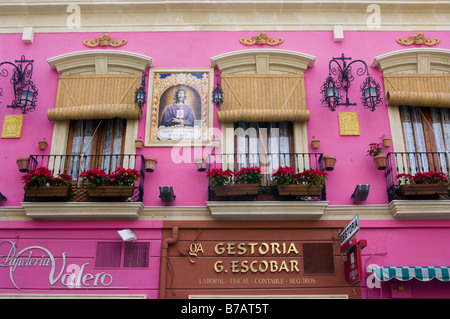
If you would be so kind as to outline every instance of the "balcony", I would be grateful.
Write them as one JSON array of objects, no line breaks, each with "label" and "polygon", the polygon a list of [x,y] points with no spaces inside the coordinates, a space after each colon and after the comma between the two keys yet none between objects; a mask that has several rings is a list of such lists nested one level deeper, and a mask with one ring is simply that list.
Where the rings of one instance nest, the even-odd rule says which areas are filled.
[{"label": "balcony", "polygon": [[325,183],[320,195],[305,196],[289,195],[280,195],[276,186],[272,184],[272,178],[271,173],[275,172],[279,167],[292,167],[295,173],[300,173],[310,169],[314,169],[324,171],[323,153],[266,153],[244,154],[210,154],[207,160],[207,167],[208,171],[218,168],[235,172],[239,171],[242,167],[260,167],[263,174],[263,179],[259,187],[257,195],[250,195],[250,194],[234,196],[216,196],[213,186],[210,182],[208,189],[208,201],[215,201],[277,201],[326,201],[326,190]]},{"label": "balcony", "polygon": [[416,173],[437,172],[443,172],[444,174],[448,174],[450,165],[450,159],[446,152],[393,152],[387,154],[387,166],[385,172],[389,202],[396,200],[409,200],[407,199],[423,200],[449,199],[448,192],[445,194],[434,193],[422,195],[419,194],[406,196],[402,194],[400,185],[396,177],[399,174],[406,174],[415,175]]},{"label": "balcony", "polygon": [[[103,170],[106,174],[113,172],[116,168],[121,167],[126,169],[130,168],[138,170],[140,174],[140,178],[136,183],[131,197],[124,198],[117,200],[131,202],[142,202],[144,191],[145,165],[143,155],[138,155],[117,154],[113,155],[31,155],[30,160],[29,169],[32,170],[41,167],[45,167],[51,170],[54,175],[61,174],[67,174],[71,176],[73,181],[71,191],[71,196],[63,201],[78,202],[87,202],[92,201],[88,194],[86,185],[82,185],[80,177],[80,173],[89,169],[98,168]],[[36,199],[24,196],[24,202],[31,202],[36,201]],[[94,201],[112,201],[106,197],[104,198],[98,198]],[[55,198],[52,198],[51,201],[59,201]]]}]

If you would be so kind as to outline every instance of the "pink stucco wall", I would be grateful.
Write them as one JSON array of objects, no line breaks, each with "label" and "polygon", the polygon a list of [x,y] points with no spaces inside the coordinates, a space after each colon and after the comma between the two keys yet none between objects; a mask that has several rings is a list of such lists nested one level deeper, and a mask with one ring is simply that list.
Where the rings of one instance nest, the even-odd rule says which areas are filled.
[{"label": "pink stucco wall", "polygon": [[[0,294],[31,293],[42,293],[43,290],[51,294],[140,294],[152,299],[158,299],[161,243],[161,235],[162,221],[126,221],[76,222],[44,221],[42,222],[2,222],[0,236]],[[149,242],[149,264],[148,268],[100,267],[95,266],[97,242],[112,242],[123,243],[117,231],[125,228],[131,228],[135,234],[138,242]],[[48,259],[51,253],[55,260],[54,274],[51,273],[52,263],[45,264],[38,260],[43,256]],[[71,284],[70,273],[75,274],[80,287]],[[18,257],[25,260],[12,262],[10,257]],[[16,244],[15,254],[11,254],[12,243]],[[65,252],[65,265],[63,258]],[[19,264],[14,268],[15,263]],[[26,251],[19,254],[22,250]]]},{"label": "pink stucco wall", "polygon": [[[364,79],[357,76],[350,89],[350,99],[358,106],[342,107],[333,113],[320,105],[320,88],[328,74],[328,63],[332,57],[336,57],[344,53],[354,59],[362,59],[370,66],[375,56],[406,48],[396,43],[396,38],[410,36],[415,32],[346,31],[344,42],[334,42],[332,31],[279,32],[271,31],[268,36],[284,38],[284,42],[277,47],[261,46],[257,48],[290,50],[316,56],[315,66],[306,71],[305,78],[307,107],[311,112],[311,119],[308,124],[308,141],[314,136],[321,140],[320,148],[309,152],[319,152],[337,157],[336,169],[330,173],[327,184],[327,198],[331,205],[354,204],[350,197],[357,184],[371,184],[370,196],[364,204],[387,204],[386,186],[383,172],[376,169],[372,159],[365,155],[369,142],[379,142],[382,135],[391,136],[386,106],[382,105],[373,113],[361,106],[359,86]],[[34,35],[34,44],[23,44],[20,34],[0,34],[0,61],[13,61],[22,55],[35,61],[33,79],[39,90],[37,111],[25,115],[21,139],[0,139],[0,190],[8,199],[2,206],[19,206],[23,196],[21,177],[15,162],[15,158],[32,154],[49,154],[50,146],[44,151],[39,151],[37,141],[45,137],[51,143],[53,123],[47,120],[46,111],[54,106],[57,87],[58,73],[50,69],[46,59],[66,53],[90,49],[83,45],[83,40],[97,38],[101,33],[39,34]],[[119,49],[151,56],[155,68],[183,68],[210,67],[210,58],[227,52],[250,49],[239,42],[240,37],[254,36],[254,32],[138,32],[132,33],[111,33],[111,37],[117,39],[127,39],[127,44]],[[204,173],[198,173],[193,163],[173,164],[171,157],[171,147],[145,147],[136,153],[158,158],[159,162],[155,172],[146,175],[144,206],[162,206],[157,186],[172,185],[177,196],[173,206],[191,206],[204,205],[207,198],[207,182]],[[350,111],[359,113],[360,136],[339,136],[338,111]],[[0,86],[4,92],[0,100],[0,127],[3,123],[4,115],[21,113],[6,107],[12,99],[12,89],[8,78],[0,77]],[[138,137],[145,137],[146,107],[143,116],[139,122]],[[382,74],[377,69],[369,68],[371,74],[383,87]],[[427,37],[446,38],[446,32],[427,32]],[[448,43],[442,41],[434,48],[450,48]],[[214,127],[220,127],[215,116]],[[386,152],[393,150],[389,147]]]},{"label": "pink stucco wall", "polygon": [[[449,283],[440,281],[436,278],[428,282],[422,282],[416,279],[404,282],[394,279],[381,283],[380,288],[374,287],[372,273],[365,271],[370,264],[389,267],[412,266],[448,266],[450,262],[450,248],[448,244],[450,240],[450,221],[446,220],[384,220],[374,221],[362,220],[360,223],[361,229],[357,234],[357,240],[367,239],[367,247],[362,250],[362,262],[364,274],[361,284],[363,298],[375,299],[382,298],[450,298]],[[399,293],[397,288],[401,284],[405,290]]]}]

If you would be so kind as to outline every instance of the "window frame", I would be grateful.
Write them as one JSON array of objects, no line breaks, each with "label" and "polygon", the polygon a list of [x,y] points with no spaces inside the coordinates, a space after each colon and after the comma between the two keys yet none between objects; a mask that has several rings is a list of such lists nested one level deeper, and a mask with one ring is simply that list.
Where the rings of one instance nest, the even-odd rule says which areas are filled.
[{"label": "window frame", "polygon": [[[227,53],[211,58],[211,67],[216,68],[223,74],[238,74],[242,73],[253,74],[276,74],[284,73],[288,74],[297,73],[304,73],[308,68],[314,66],[315,56],[293,51],[268,49],[251,49],[231,52]],[[293,153],[308,153],[307,122],[293,122]],[[223,154],[233,154],[235,150],[234,123],[221,123],[221,142]]]},{"label": "window frame", "polygon": [[[142,73],[148,68],[153,66],[152,58],[139,54],[125,51],[115,50],[92,50],[88,51],[81,51],[73,52],[54,57],[46,60],[52,69],[57,70],[58,74],[107,74],[130,73]],[[50,155],[61,155],[66,154],[70,128],[70,120],[55,121],[54,124]],[[126,120],[126,125],[125,140],[122,153],[134,155],[136,154],[135,140],[138,134],[138,120]]]},{"label": "window frame", "polygon": [[[94,260],[94,268],[103,269],[118,269],[122,270],[129,269],[135,270],[140,269],[150,269],[151,247],[150,242],[132,242],[102,241],[98,241],[96,245],[96,250]],[[118,258],[119,260],[119,266],[103,265],[97,265],[97,259],[99,255],[99,245],[103,244],[120,245],[120,250]],[[127,246],[131,245],[135,245],[146,246],[145,266],[126,266]]]},{"label": "window frame", "polygon": [[[442,62],[450,60],[450,50],[445,49],[425,48],[410,49],[394,51],[375,57],[371,66],[376,67],[385,74],[407,73],[410,74],[433,73],[450,73],[450,65]],[[407,151],[404,138],[399,106],[387,106],[389,121],[391,130],[392,144],[393,152],[403,153]],[[407,173],[400,168],[399,173]]]}]

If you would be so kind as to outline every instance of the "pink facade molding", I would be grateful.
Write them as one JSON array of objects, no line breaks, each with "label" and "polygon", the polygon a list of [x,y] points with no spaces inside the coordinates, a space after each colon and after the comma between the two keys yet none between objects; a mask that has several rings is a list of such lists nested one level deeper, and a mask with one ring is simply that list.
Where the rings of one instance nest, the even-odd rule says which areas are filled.
[{"label": "pink facade molding", "polygon": [[[285,40],[276,48],[309,54],[316,57],[314,66],[305,72],[306,103],[312,119],[307,123],[308,141],[314,137],[321,140],[319,149],[309,148],[309,152],[320,152],[337,157],[336,169],[329,175],[327,183],[327,199],[331,205],[349,205],[354,204],[350,197],[356,184],[371,184],[371,194],[364,204],[387,204],[386,188],[383,173],[375,169],[371,159],[365,155],[369,144],[380,140],[382,136],[390,136],[389,120],[385,103],[374,112],[361,108],[359,88],[361,79],[356,79],[349,91],[351,100],[357,102],[357,106],[341,107],[334,113],[320,105],[320,88],[328,73],[328,63],[330,59],[343,53],[347,56],[364,61],[370,65],[376,56],[404,48],[395,39],[410,35],[410,32],[364,32],[348,31],[344,41],[334,43],[331,32],[320,31],[276,32],[275,36]],[[47,110],[54,107],[59,74],[48,66],[47,59],[63,54],[77,51],[88,50],[83,44],[84,39],[97,37],[98,33],[72,33],[67,34],[35,34],[33,43],[23,44],[20,34],[4,34],[0,36],[3,44],[0,53],[2,60],[16,60],[22,54],[35,61],[33,79],[40,92],[36,110],[25,115],[20,139],[0,139],[0,149],[9,149],[2,159],[3,175],[0,181],[0,190],[7,199],[2,206],[19,206],[23,198],[21,178],[14,159],[32,154],[42,155],[49,154],[50,147],[40,151],[38,141],[45,138],[51,146],[54,123],[47,119]],[[154,32],[150,33],[114,33],[113,38],[127,39],[127,51],[151,56],[155,68],[209,68],[211,57],[229,52],[247,49],[238,39],[251,33],[241,32]],[[190,154],[178,154],[193,158],[191,162],[174,163],[172,147],[144,147],[137,150],[137,154],[158,159],[157,168],[145,182],[145,194],[143,202],[145,206],[162,206],[158,187],[167,184],[172,186],[177,196],[173,206],[192,206],[203,205],[207,199],[207,178],[195,170],[193,159],[201,151],[192,149]],[[352,136],[340,136],[338,112],[357,112],[360,134]],[[0,125],[3,125],[4,116],[19,113],[5,107],[13,97],[7,78],[0,78],[0,86],[3,90]],[[148,103],[138,124],[137,138],[147,135],[145,120],[149,108]],[[370,74],[379,82],[383,83],[382,72],[369,66]],[[445,39],[445,32],[429,32],[428,36]],[[214,131],[221,128],[214,113]],[[444,48],[448,45],[442,40],[435,48]],[[307,38],[315,41],[299,41]],[[221,45],[216,45],[219,38]],[[176,169],[177,175],[171,174]],[[185,147],[181,152],[188,151]]]},{"label": "pink facade molding", "polygon": [[[154,299],[158,296],[162,222],[112,222],[105,221],[101,222],[2,222],[0,253],[0,294],[37,294],[43,290],[50,294],[119,294],[131,296],[143,296]],[[117,231],[128,227],[138,238],[134,241],[123,241]]]}]

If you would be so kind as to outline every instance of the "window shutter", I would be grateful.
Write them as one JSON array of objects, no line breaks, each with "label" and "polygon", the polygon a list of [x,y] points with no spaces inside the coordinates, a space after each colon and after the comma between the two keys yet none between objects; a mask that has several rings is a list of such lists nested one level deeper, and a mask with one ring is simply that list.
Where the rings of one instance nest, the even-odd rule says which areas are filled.
[{"label": "window shutter", "polygon": [[334,265],[333,244],[329,243],[304,243],[303,246],[304,268],[304,274],[311,273],[309,274],[320,273],[334,273]]},{"label": "window shutter", "polygon": [[124,261],[124,267],[148,267],[149,263],[149,243],[143,242],[125,242]]},{"label": "window shutter", "polygon": [[140,84],[141,74],[102,74],[100,75],[60,75],[56,100],[55,108],[47,110],[47,116],[50,121],[65,120],[79,120],[121,118],[130,119],[139,119],[142,115],[142,109],[135,104],[134,97],[135,92]]},{"label": "window shutter", "polygon": [[239,121],[254,122],[278,122],[282,121],[303,122],[309,121],[310,113],[306,108],[306,104],[304,78],[304,74],[224,74],[221,76],[222,82],[222,88],[224,92],[224,102],[217,114],[219,122],[235,122]]},{"label": "window shutter", "polygon": [[446,74],[436,74],[384,74],[384,80],[386,96],[386,104],[389,106],[397,106],[406,105],[410,106],[431,107],[450,108],[450,75]]},{"label": "window shutter", "polygon": [[98,242],[97,247],[95,263],[95,267],[120,267],[120,263],[122,243],[120,242]]}]

